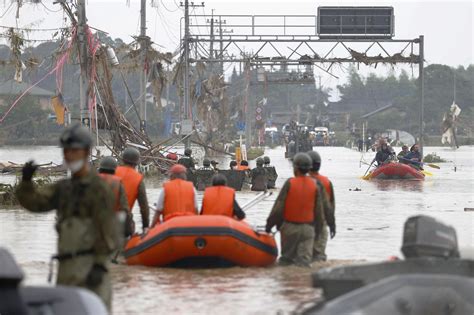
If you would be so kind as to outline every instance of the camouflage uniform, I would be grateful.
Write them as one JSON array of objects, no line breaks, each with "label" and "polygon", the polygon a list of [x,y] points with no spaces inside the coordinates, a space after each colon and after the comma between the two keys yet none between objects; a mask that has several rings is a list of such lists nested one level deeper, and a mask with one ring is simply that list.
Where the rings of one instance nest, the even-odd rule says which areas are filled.
[{"label": "camouflage uniform", "polygon": [[322,184],[318,181],[318,185],[326,197],[323,203],[324,213],[324,223],[321,230],[321,233],[315,238],[313,250],[313,261],[327,261],[326,249],[328,238],[328,226],[335,226],[335,204],[334,189],[331,182],[331,186],[332,194],[329,196],[326,191],[326,190]]},{"label": "camouflage uniform", "polygon": [[267,189],[268,181],[266,169],[261,166],[257,166],[257,167],[251,170],[251,190],[254,191],[264,191]]},{"label": "camouflage uniform", "polygon": [[65,179],[38,190],[31,181],[22,181],[16,191],[17,197],[21,205],[32,212],[44,212],[55,209],[57,210],[57,219],[56,228],[58,235],[57,258],[59,262],[57,284],[84,287],[96,293],[110,309],[112,292],[109,273],[105,272],[101,282],[96,287],[90,287],[87,282],[89,273],[97,264],[107,270],[111,254],[117,247],[120,241],[118,226],[113,208],[114,197],[112,192],[105,182],[94,173],[92,172],[80,178]]},{"label": "camouflage uniform", "polygon": [[182,165],[186,167],[188,169],[194,169],[195,167],[195,163],[193,158],[189,156],[182,156],[178,161],[177,163]]},{"label": "camouflage uniform", "polygon": [[324,216],[324,205],[327,201],[321,185],[318,184],[317,200],[314,206],[314,225],[306,224],[297,224],[284,221],[285,202],[290,188],[290,180],[287,180],[283,186],[268,217],[266,227],[268,228],[276,225],[281,234],[281,256],[279,262],[283,265],[295,264],[302,266],[308,266],[312,261],[314,240],[321,232],[323,228]]},{"label": "camouflage uniform", "polygon": [[267,173],[268,183],[268,185],[267,185],[269,189],[271,188],[275,188],[275,184],[278,177],[275,167],[268,164],[265,164],[264,167]]}]

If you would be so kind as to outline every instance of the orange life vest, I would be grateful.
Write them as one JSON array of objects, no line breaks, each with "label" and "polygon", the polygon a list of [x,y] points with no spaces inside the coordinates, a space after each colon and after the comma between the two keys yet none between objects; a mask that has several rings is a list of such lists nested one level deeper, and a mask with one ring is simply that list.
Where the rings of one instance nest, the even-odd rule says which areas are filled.
[{"label": "orange life vest", "polygon": [[114,208],[115,211],[118,212],[120,208],[120,186],[122,183],[121,178],[112,174],[102,173],[97,174],[110,186],[114,194],[115,199]]},{"label": "orange life vest", "polygon": [[239,165],[237,168],[237,170],[244,171],[251,169],[248,167],[250,166],[243,165]]},{"label": "orange life vest", "polygon": [[133,168],[128,166],[118,166],[116,169],[115,175],[122,179],[122,183],[124,187],[127,198],[130,211],[132,211],[135,202],[138,196],[138,191],[140,183],[143,179],[143,175],[137,171]]},{"label": "orange life vest", "polygon": [[194,192],[194,187],[192,182],[187,181],[180,179],[174,179],[167,182],[163,185],[165,196],[163,213],[163,217],[164,221],[168,220],[173,217],[177,216],[186,215],[196,215],[195,199]]},{"label": "orange life vest", "polygon": [[293,223],[308,223],[310,224],[314,222],[314,208],[317,196],[317,185],[314,179],[309,176],[299,176],[290,179],[290,188],[285,203],[284,216],[284,220]]},{"label": "orange life vest", "polygon": [[312,173],[311,176],[321,182],[321,183],[324,187],[327,194],[327,196],[331,203],[332,202],[335,200],[332,200],[333,193],[331,183],[328,177],[322,175],[318,173]]},{"label": "orange life vest", "polygon": [[235,195],[235,190],[229,187],[223,186],[213,186],[205,189],[202,205],[201,215],[222,215],[230,217],[233,217],[233,207]]}]

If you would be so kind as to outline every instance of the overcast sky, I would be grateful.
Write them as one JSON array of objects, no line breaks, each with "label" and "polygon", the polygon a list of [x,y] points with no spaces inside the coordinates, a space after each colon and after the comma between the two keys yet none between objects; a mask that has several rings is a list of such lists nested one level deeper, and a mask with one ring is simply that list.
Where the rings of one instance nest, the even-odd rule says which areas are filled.
[{"label": "overcast sky", "polygon": [[[205,0],[205,7],[193,9],[195,14],[210,14],[213,8],[215,14],[242,14],[255,15],[259,14],[316,15],[318,6],[331,5],[362,5],[393,6],[395,11],[395,37],[406,39],[425,35],[425,58],[428,64],[435,63],[443,63],[452,66],[473,64],[473,15],[474,7],[472,1],[406,1],[402,0],[390,1],[381,0],[375,1],[321,1],[299,0],[292,1],[264,0],[243,1],[223,0]],[[107,32],[113,37],[119,37],[128,42],[132,41],[131,36],[139,34],[139,20],[140,0],[87,0],[87,17],[90,25]],[[166,51],[174,51],[178,45],[180,34],[180,19],[183,13],[179,0],[148,0],[147,32],[149,36]],[[52,4],[53,0],[43,1],[44,5],[25,5],[21,8],[19,21],[15,19],[15,6],[11,7],[4,17],[0,18],[0,26],[28,26],[33,22],[35,27],[45,28],[63,26],[64,17],[58,6]],[[327,86],[334,86],[338,80],[321,72]],[[0,0],[0,17],[7,10],[10,0]],[[47,33],[36,32],[29,35],[33,38],[49,38]],[[344,72],[348,67],[343,67],[334,71]],[[393,70],[377,68],[377,72]],[[374,70],[363,69],[363,74]],[[395,72],[403,67],[395,67]],[[266,52],[274,56],[275,52]],[[195,0],[196,5],[202,1]],[[202,28],[199,32],[206,33]],[[394,51],[403,47],[398,46]],[[155,7],[150,6],[153,1]],[[255,48],[249,45],[250,50]],[[195,19],[190,22],[196,23]]]}]

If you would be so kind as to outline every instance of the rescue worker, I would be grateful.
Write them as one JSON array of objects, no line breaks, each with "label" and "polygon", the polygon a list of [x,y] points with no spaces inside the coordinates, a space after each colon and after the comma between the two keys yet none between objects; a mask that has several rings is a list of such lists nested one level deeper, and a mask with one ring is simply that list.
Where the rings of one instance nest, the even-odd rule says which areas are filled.
[{"label": "rescue worker", "polygon": [[201,211],[201,215],[222,215],[230,217],[234,217],[242,221],[246,216],[244,211],[240,207],[235,198],[235,191],[233,188],[227,187],[227,180],[225,176],[221,174],[216,174],[212,179],[212,187],[206,188],[203,198]]},{"label": "rescue worker", "polygon": [[133,222],[130,214],[127,197],[125,190],[123,186],[121,178],[115,175],[115,172],[118,165],[116,159],[111,156],[108,156],[101,159],[98,171],[99,171],[99,176],[107,182],[110,186],[114,195],[115,200],[114,205],[114,210],[118,215],[119,221],[124,223],[123,230],[125,237],[132,236],[134,229]]},{"label": "rescue worker", "polygon": [[314,240],[322,230],[323,222],[323,202],[325,197],[324,193],[318,187],[316,180],[307,175],[311,168],[312,164],[311,158],[305,153],[297,153],[293,159],[294,173],[295,177],[288,179],[283,186],[267,219],[266,228],[266,232],[270,233],[274,225],[281,232],[281,255],[279,263],[283,265],[295,264],[301,266],[309,266],[312,260]]},{"label": "rescue worker", "polygon": [[423,169],[421,163],[423,158],[419,150],[419,144],[415,144],[410,148],[410,152],[406,154],[404,158],[406,163],[413,167],[417,169]]},{"label": "rescue worker", "polygon": [[270,164],[270,159],[268,156],[264,156],[264,167],[267,172],[267,177],[268,181],[267,186],[269,189],[274,188],[275,188],[275,184],[278,177],[275,167]]},{"label": "rescue worker", "polygon": [[183,156],[178,160],[178,164],[180,164],[184,166],[188,169],[194,169],[195,167],[195,162],[191,155],[192,155],[192,151],[190,148],[186,148],[184,152],[184,156]]},{"label": "rescue worker", "polygon": [[237,169],[243,171],[248,171],[249,169],[249,165],[248,161],[244,160],[243,159],[240,163],[240,164]]},{"label": "rescue worker", "polygon": [[202,170],[209,170],[214,171],[214,168],[211,167],[211,163],[209,159],[205,158],[203,161],[203,166],[199,169]]},{"label": "rescue worker", "polygon": [[267,190],[268,181],[267,176],[267,171],[263,168],[264,161],[261,157],[256,160],[256,168],[252,169],[251,172],[251,190],[254,191],[263,191]]},{"label": "rescue worker", "polygon": [[382,141],[381,140],[379,149],[376,154],[375,161],[377,162],[378,166],[380,166],[388,162],[393,158],[395,154],[393,151],[386,142],[387,141]]},{"label": "rescue worker", "polygon": [[238,167],[237,161],[233,160],[231,162],[230,160],[229,169],[232,170],[237,170],[237,165]]},{"label": "rescue worker", "polygon": [[313,253],[313,261],[327,261],[326,248],[328,237],[328,227],[329,227],[331,239],[335,237],[336,233],[335,210],[335,202],[334,189],[331,181],[327,177],[320,174],[319,172],[321,165],[321,158],[318,152],[314,151],[309,151],[308,154],[312,160],[312,167],[309,175],[316,179],[321,190],[325,192],[326,196],[325,201],[323,205],[324,209],[324,223],[321,232],[314,242]]},{"label": "rescue worker", "polygon": [[56,209],[57,213],[56,229],[58,233],[57,255],[52,258],[59,261],[57,280],[57,284],[82,287],[91,290],[99,296],[110,310],[112,294],[111,280],[108,271],[108,267],[111,253],[120,245],[120,239],[114,207],[114,196],[108,185],[91,168],[89,162],[92,139],[87,129],[79,125],[73,125],[65,130],[60,138],[60,145],[63,149],[64,159],[64,164],[71,173],[71,178],[61,180],[51,185],[38,189],[31,180],[38,166],[32,161],[26,163],[22,170],[22,179],[16,191],[16,196],[23,207],[33,212],[44,212]]},{"label": "rescue worker", "polygon": [[213,160],[209,163],[211,163],[213,170],[217,171],[219,170],[218,167],[219,162],[218,162],[214,160]]},{"label": "rescue worker", "polygon": [[153,221],[153,225],[159,222],[160,216],[162,216],[164,222],[176,216],[189,215],[198,215],[198,209],[197,194],[192,182],[186,181],[186,169],[183,165],[177,164],[171,167],[169,171],[170,180],[163,184],[163,188],[159,196],[156,206],[156,212]]},{"label": "rescue worker", "polygon": [[138,201],[142,222],[143,233],[147,233],[149,226],[149,207],[143,175],[136,170],[136,168],[140,161],[140,154],[138,150],[134,148],[126,148],[122,154],[122,158],[124,165],[116,167],[115,175],[121,178],[127,197],[130,214],[133,218],[132,210],[136,201]]},{"label": "rescue worker", "polygon": [[398,159],[400,163],[406,164],[405,156],[409,153],[409,150],[407,145],[403,145],[402,147],[402,151],[399,152],[397,156]]}]

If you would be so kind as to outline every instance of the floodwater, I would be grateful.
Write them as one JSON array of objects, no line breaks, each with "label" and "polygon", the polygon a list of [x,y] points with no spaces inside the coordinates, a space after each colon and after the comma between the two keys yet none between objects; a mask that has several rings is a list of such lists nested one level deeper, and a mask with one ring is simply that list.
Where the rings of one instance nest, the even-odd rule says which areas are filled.
[{"label": "floodwater", "polygon": [[[467,208],[474,208],[474,147],[470,146],[454,151],[448,148],[434,147],[425,148],[425,153],[435,152],[450,162],[440,164],[441,170],[425,168],[434,174],[422,182],[408,181],[364,181],[360,179],[368,166],[363,162],[371,161],[373,156],[367,152],[361,160],[361,154],[350,149],[329,147],[318,149],[323,158],[322,173],[330,177],[335,187],[337,211],[337,236],[328,243],[328,255],[334,263],[351,260],[380,261],[392,255],[399,255],[403,224],[407,217],[419,214],[430,215],[456,227],[461,248],[474,246],[474,212],[463,211]],[[234,268],[215,270],[185,270],[161,268],[132,267],[121,265],[112,267],[114,283],[113,312],[117,314],[286,314],[319,297],[321,292],[311,288],[310,281],[311,270],[293,267],[251,268]],[[49,257],[55,253],[56,234],[53,225],[55,213],[32,214],[20,209],[0,209],[0,245],[8,248],[15,256],[26,273],[26,284],[46,284]],[[32,157],[42,163],[53,161],[59,163],[61,159],[59,148],[50,147],[31,148],[0,148],[0,161],[23,162]],[[283,148],[267,149],[266,154],[270,156],[280,175],[277,184],[279,188],[292,172],[290,162],[284,159]],[[263,226],[276,196],[273,196],[247,211],[248,220],[252,225]],[[148,179],[148,195],[151,204],[156,200],[160,189],[160,180]],[[237,200],[243,204],[256,194],[251,192],[238,192]],[[12,176],[2,176],[0,182],[6,183],[15,181]],[[140,223],[138,209],[134,209],[136,217]],[[227,160],[221,160],[221,166],[227,165]]]}]

